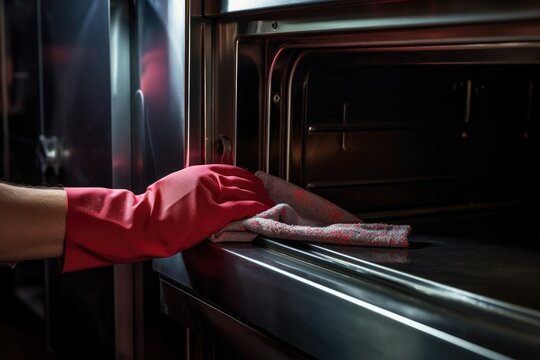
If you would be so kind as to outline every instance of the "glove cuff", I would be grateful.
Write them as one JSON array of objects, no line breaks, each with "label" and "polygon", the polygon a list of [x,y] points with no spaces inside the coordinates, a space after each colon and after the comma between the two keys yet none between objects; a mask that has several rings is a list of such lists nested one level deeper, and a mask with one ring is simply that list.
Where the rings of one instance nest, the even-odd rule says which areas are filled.
[{"label": "glove cuff", "polygon": [[65,188],[67,199],[66,231],[64,246],[64,254],[61,264],[63,272],[68,272],[120,263],[135,261],[145,256],[138,252],[137,246],[138,230],[133,224],[141,223],[140,219],[134,221],[136,217],[145,216],[146,209],[138,197],[128,190],[117,190],[101,188]]}]

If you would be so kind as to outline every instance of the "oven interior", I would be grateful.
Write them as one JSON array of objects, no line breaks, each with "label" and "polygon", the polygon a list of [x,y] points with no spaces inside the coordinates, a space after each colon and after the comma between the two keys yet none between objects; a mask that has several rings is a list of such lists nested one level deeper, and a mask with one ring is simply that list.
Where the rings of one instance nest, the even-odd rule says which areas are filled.
[{"label": "oven interior", "polygon": [[239,56],[237,106],[237,163],[251,168],[262,167],[308,189],[365,218],[395,218],[512,208],[526,208],[534,213],[539,198],[538,175],[539,70],[540,52],[537,44],[514,45],[500,44],[482,47],[472,46],[376,49],[370,48],[319,49],[303,48],[280,52],[272,61],[266,85],[259,65],[251,64],[253,58]]},{"label": "oven interior", "polygon": [[286,42],[278,46],[263,40],[249,38],[238,42],[237,107],[237,163],[248,168],[263,168],[326,198],[370,222],[407,223],[413,226],[410,249],[357,248],[342,246],[323,246],[350,258],[366,260],[474,293],[515,304],[540,309],[540,287],[530,281],[539,276],[539,176],[538,145],[540,58],[539,43],[508,43],[465,45],[379,47],[347,46],[316,46]]}]

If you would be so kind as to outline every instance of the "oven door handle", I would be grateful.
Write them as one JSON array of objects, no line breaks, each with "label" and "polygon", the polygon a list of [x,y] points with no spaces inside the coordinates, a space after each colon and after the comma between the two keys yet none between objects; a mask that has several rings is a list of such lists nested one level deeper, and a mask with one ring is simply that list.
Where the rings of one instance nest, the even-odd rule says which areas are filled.
[{"label": "oven door handle", "polygon": [[144,191],[147,185],[146,180],[147,171],[146,170],[145,148],[146,144],[146,131],[145,127],[146,121],[146,114],[144,96],[143,92],[139,89],[135,93],[133,101],[132,134],[131,133],[132,141],[132,183],[133,191],[140,193]]}]

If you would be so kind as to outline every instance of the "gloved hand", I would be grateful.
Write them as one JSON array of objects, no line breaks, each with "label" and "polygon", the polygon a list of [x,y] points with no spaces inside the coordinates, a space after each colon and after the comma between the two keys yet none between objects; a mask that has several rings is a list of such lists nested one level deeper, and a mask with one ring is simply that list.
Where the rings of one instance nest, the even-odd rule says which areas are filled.
[{"label": "gloved hand", "polygon": [[249,217],[266,210],[273,205],[260,179],[246,170],[234,166],[213,164],[189,167],[164,177],[148,187],[144,194],[136,195],[127,190],[117,190],[101,188],[66,188],[68,202],[63,271],[72,271],[101,266],[169,256],[195,245],[233,221]]}]

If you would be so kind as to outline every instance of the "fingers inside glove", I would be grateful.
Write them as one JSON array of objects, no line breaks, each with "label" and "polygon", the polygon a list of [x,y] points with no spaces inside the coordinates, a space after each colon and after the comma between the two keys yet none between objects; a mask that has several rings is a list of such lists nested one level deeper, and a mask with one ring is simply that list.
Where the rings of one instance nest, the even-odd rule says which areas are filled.
[{"label": "fingers inside glove", "polygon": [[249,171],[243,168],[232,165],[222,164],[209,164],[207,165],[202,165],[213,172],[220,175],[227,176],[233,176],[245,178],[251,180],[258,178]]},{"label": "fingers inside glove", "polygon": [[238,202],[245,201],[252,201],[264,204],[267,208],[275,205],[273,201],[269,198],[267,194],[259,192],[255,192],[251,190],[235,187],[230,187],[225,190],[220,192],[217,202],[222,203],[238,201]]},{"label": "fingers inside glove", "polygon": [[231,165],[217,164],[210,164],[208,165],[196,165],[182,170],[183,174],[189,173],[192,179],[198,178],[197,183],[202,186],[200,190],[208,191],[211,197],[215,202],[222,203],[230,201],[256,201],[264,204],[269,207],[275,204],[270,198],[264,184],[260,179],[250,172],[242,168]]},{"label": "fingers inside glove", "polygon": [[264,187],[262,182],[257,178],[253,179],[249,179],[233,176],[220,176],[218,180],[220,184],[220,201],[243,200],[254,200],[265,203],[270,206],[274,205],[273,201],[269,198],[267,190]]},{"label": "fingers inside glove", "polygon": [[272,206],[258,201],[248,200],[235,200],[225,202],[220,205],[223,208],[227,210],[224,214],[227,214],[227,222],[230,222],[240,220],[254,216],[269,209]]}]

